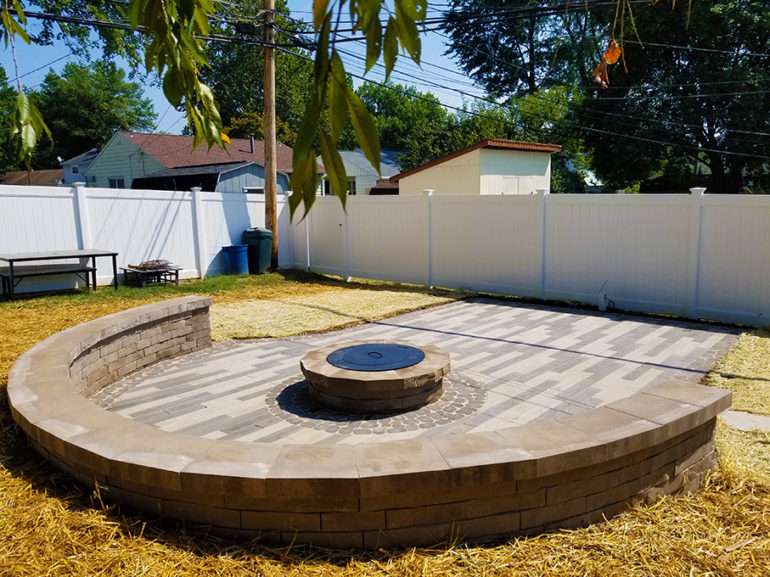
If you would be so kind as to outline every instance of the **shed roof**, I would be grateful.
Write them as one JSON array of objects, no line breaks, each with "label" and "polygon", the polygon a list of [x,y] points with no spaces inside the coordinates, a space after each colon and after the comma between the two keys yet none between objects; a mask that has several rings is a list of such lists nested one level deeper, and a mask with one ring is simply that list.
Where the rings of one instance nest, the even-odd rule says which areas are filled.
[{"label": "shed roof", "polygon": [[194,166],[165,169],[155,172],[147,176],[135,178],[132,182],[131,189],[170,190],[188,190],[193,187],[199,187],[205,191],[215,191],[221,175],[243,169],[242,168],[257,164],[253,162],[235,162]]},{"label": "shed roof", "polygon": [[[250,139],[233,138],[227,146],[227,152],[216,146],[208,149],[204,143],[193,150],[193,136],[127,132],[118,132],[122,136],[132,142],[147,154],[168,168],[230,163],[240,161],[255,162],[261,166],[265,166],[264,141],[254,139],[254,152],[251,152]],[[282,172],[291,172],[293,148],[277,141],[276,147],[277,169]]]},{"label": "shed roof", "polygon": [[555,153],[561,151],[561,146],[552,144],[538,143],[497,139],[487,139],[479,142],[473,145],[434,160],[414,169],[395,175],[388,180],[395,182],[403,178],[441,164],[479,149],[495,149],[532,152]]}]

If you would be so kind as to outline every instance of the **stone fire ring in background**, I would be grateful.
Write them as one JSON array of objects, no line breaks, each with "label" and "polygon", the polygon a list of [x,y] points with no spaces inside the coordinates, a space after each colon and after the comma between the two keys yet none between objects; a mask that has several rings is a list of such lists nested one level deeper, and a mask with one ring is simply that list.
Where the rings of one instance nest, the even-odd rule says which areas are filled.
[{"label": "stone fire ring in background", "polygon": [[[443,394],[443,377],[450,372],[450,359],[448,354],[433,346],[421,346],[417,348],[405,342],[395,341],[357,341],[330,345],[310,352],[300,360],[301,369],[309,383],[308,390],[312,398],[321,405],[338,410],[361,413],[386,413],[416,409],[437,400]],[[411,364],[395,368],[388,368],[377,361],[379,353],[388,351],[395,354],[390,356],[395,365]],[[334,365],[359,366],[363,371]],[[371,348],[371,356],[366,353],[366,348]],[[420,359],[419,351],[425,355]]]}]

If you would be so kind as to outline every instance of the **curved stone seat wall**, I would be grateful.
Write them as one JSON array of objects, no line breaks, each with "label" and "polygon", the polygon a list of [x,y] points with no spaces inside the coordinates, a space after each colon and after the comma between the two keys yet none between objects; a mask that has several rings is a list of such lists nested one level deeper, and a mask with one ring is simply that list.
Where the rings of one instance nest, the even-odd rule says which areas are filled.
[{"label": "curved stone seat wall", "polygon": [[478,540],[583,525],[617,514],[632,503],[698,487],[714,460],[713,431],[716,415],[730,405],[730,392],[672,380],[604,407],[561,418],[493,432],[341,446],[321,445],[281,445],[211,440],[162,431],[106,411],[86,398],[102,387],[154,361],[210,346],[209,298],[187,297],[121,312],[63,331],[36,345],[19,358],[9,376],[8,393],[13,416],[37,449],[52,462],[93,488],[96,481],[104,498],[130,504],[148,513],[210,526],[220,533],[274,543],[307,543],[324,546],[370,548],[405,545],[426,545],[452,538]]}]

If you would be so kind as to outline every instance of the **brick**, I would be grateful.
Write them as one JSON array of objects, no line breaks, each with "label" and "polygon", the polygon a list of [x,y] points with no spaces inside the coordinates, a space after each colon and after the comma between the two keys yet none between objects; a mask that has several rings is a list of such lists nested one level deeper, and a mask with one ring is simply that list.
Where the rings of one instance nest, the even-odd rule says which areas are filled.
[{"label": "brick", "polygon": [[290,531],[321,531],[321,515],[317,513],[270,512],[241,511],[242,523],[242,528],[247,529]]},{"label": "brick", "polygon": [[184,337],[192,332],[192,327],[185,325],[174,329],[169,332],[169,336],[172,338]]},{"label": "brick", "polygon": [[221,527],[241,528],[241,523],[240,512],[228,509],[213,507],[204,505],[178,501],[172,501],[162,500],[162,514],[172,517],[206,525],[213,525]]},{"label": "brick", "polygon": [[163,515],[162,500],[157,498],[135,493],[129,490],[123,489],[113,486],[100,487],[100,492],[103,500],[127,505],[136,509],[154,516],[159,516]]},{"label": "brick", "polygon": [[513,512],[504,514],[492,515],[480,518],[460,521],[456,523],[453,532],[455,537],[468,540],[475,540],[482,539],[486,541],[503,537],[507,537],[516,534],[520,529],[520,518],[521,516],[519,512]]},{"label": "brick", "polygon": [[[90,387],[92,384],[97,382],[101,379],[110,375],[109,369],[106,365],[102,365],[88,375],[85,379],[86,385]],[[114,380],[114,376],[110,378]]]},{"label": "brick", "polygon": [[677,463],[675,470],[675,476],[690,468],[694,464],[705,458],[711,460],[709,456],[714,453],[714,445],[712,441],[699,447],[685,458]]},{"label": "brick", "polygon": [[362,549],[364,546],[363,532],[357,531],[326,533],[328,532],[299,532],[285,531],[281,533],[281,545],[288,547],[299,544],[325,548],[344,549]]},{"label": "brick", "polygon": [[451,540],[453,533],[451,524],[445,523],[419,527],[412,527],[400,529],[389,529],[378,531],[364,531],[364,549],[373,549],[403,547],[427,547]]},{"label": "brick", "polygon": [[321,514],[321,527],[324,532],[373,530],[386,528],[385,515],[384,511],[378,512],[356,512],[336,513],[330,512]]},{"label": "brick", "polygon": [[461,502],[403,509],[386,510],[387,529],[394,529],[440,522],[450,522],[459,523],[460,521],[477,518],[481,516],[490,516],[515,512],[524,509],[536,508],[546,504],[546,491],[541,489],[532,493],[522,494],[514,494],[502,497],[469,499]]},{"label": "brick", "polygon": [[528,510],[521,512],[521,528],[526,529],[540,527],[552,523],[580,515],[584,514],[587,510],[585,496],[568,501]]},{"label": "brick", "polygon": [[121,366],[118,370],[116,374],[117,379],[121,379],[130,374],[136,371],[137,367],[137,361],[132,361]]},{"label": "brick", "polygon": [[258,498],[241,495],[226,494],[225,499],[225,506],[229,508],[258,511],[291,512],[305,513],[314,512],[359,512],[359,498],[346,496],[315,498],[287,498],[283,499],[269,498]]},{"label": "brick", "polygon": [[110,373],[116,372],[124,366],[133,362],[133,366],[136,367],[136,362],[144,356],[142,352],[137,351],[132,354],[118,357],[112,362],[108,363],[108,369]]},{"label": "brick", "polygon": [[575,481],[549,488],[547,494],[547,503],[552,504],[570,500],[582,496],[587,496],[599,493],[603,493],[625,483],[648,475],[651,471],[651,462],[647,460],[626,467],[602,474],[591,476],[581,481]]}]

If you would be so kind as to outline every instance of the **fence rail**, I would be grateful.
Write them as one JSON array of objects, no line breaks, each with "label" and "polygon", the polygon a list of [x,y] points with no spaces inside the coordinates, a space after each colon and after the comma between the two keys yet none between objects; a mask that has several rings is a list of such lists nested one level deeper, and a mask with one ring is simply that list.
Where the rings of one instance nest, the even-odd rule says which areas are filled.
[{"label": "fence rail", "polygon": [[[287,204],[279,197],[279,265],[329,274],[479,290],[530,297],[580,301],[599,306],[759,325],[770,325],[770,197],[725,195],[551,195],[541,192],[531,195],[475,196],[348,197],[346,212],[335,197],[319,197],[307,218],[290,223]],[[117,190],[76,187],[69,188],[0,186],[0,253],[99,247],[119,251],[119,266],[162,257],[183,267],[182,278],[215,275],[225,271],[221,247],[240,243],[243,229],[264,225],[264,197],[226,193]]]}]

